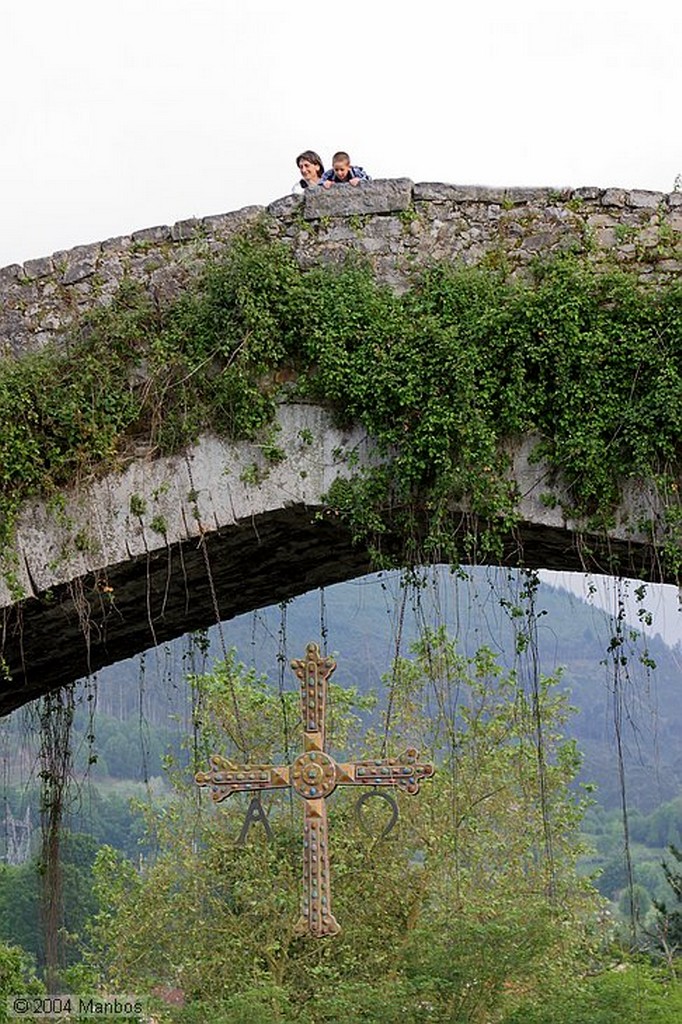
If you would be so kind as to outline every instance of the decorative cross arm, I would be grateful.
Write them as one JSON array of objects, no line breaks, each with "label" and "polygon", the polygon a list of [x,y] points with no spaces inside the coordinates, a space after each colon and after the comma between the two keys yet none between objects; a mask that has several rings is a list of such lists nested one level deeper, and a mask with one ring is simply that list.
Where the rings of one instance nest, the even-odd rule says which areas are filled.
[{"label": "decorative cross arm", "polygon": [[216,802],[221,802],[235,792],[242,791],[251,792],[290,787],[290,767],[286,766],[235,763],[219,755],[215,754],[210,757],[211,769],[207,772],[196,772],[195,782],[201,787],[210,788],[212,799]]},{"label": "decorative cross arm", "polygon": [[419,762],[419,752],[414,748],[409,748],[396,758],[380,759],[337,764],[337,784],[343,785],[382,786],[396,787],[411,795],[419,793],[421,782],[432,777],[435,769],[432,764]]}]

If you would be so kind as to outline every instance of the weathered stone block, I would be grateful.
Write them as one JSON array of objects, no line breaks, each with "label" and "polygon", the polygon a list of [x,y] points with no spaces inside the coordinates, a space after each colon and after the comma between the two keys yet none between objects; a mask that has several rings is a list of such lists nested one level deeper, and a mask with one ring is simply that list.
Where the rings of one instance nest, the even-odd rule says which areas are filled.
[{"label": "weathered stone block", "polygon": [[415,201],[442,203],[447,202],[460,204],[467,203],[501,204],[505,199],[505,188],[477,185],[469,186],[449,185],[437,183],[419,183],[414,186],[414,197]]},{"label": "weathered stone block", "polygon": [[78,264],[88,264],[95,265],[101,253],[101,247],[100,243],[95,243],[88,245],[81,245],[68,250],[63,250],[53,253],[52,260],[56,271],[62,274],[69,270],[69,268]]},{"label": "weathered stone block", "polygon": [[659,245],[660,241],[660,236],[658,226],[654,224],[645,227],[640,230],[637,235],[637,241],[640,246],[649,247],[654,247]]},{"label": "weathered stone block", "polygon": [[95,244],[79,246],[72,249],[54,253],[52,259],[56,270],[61,273],[60,283],[70,285],[82,280],[93,274],[99,257],[101,253],[100,243]]},{"label": "weathered stone block", "polygon": [[0,285],[9,282],[15,281],[20,275],[22,271],[22,266],[18,264],[12,264],[0,269]]},{"label": "weathered stone block", "polygon": [[130,235],[119,236],[113,237],[102,242],[101,247],[103,252],[114,252],[118,253],[123,252],[130,248],[132,243],[132,239]]},{"label": "weathered stone block", "polygon": [[138,243],[155,242],[162,242],[171,239],[171,230],[169,226],[165,225],[161,225],[139,230],[132,233],[132,241]]},{"label": "weathered stone block", "polygon": [[593,213],[588,216],[586,220],[587,225],[595,228],[614,227],[618,220],[614,215],[605,213]]},{"label": "weathered stone block", "polygon": [[200,228],[200,221],[195,218],[189,218],[175,223],[171,228],[171,238],[175,241],[181,241],[188,240],[196,236]]},{"label": "weathered stone block", "polygon": [[96,265],[94,260],[75,263],[68,267],[62,276],[61,280],[64,285],[72,285],[85,279],[95,273]]},{"label": "weathered stone block", "polygon": [[660,192],[641,190],[631,190],[627,197],[627,205],[637,208],[648,209],[655,209],[660,205],[664,198],[664,194]]},{"label": "weathered stone block", "polygon": [[229,213],[209,216],[202,218],[202,224],[207,234],[225,238],[233,235],[255,221],[265,213],[265,206],[252,205]]},{"label": "weathered stone block", "polygon": [[627,205],[628,193],[623,189],[611,188],[604,191],[601,200],[602,205],[607,206],[623,207]]},{"label": "weathered stone block", "polygon": [[521,248],[530,252],[536,252],[551,248],[557,242],[558,238],[557,234],[550,232],[541,232],[534,235],[527,236],[521,244]]},{"label": "weathered stone block", "polygon": [[293,194],[279,198],[268,205],[267,212],[275,218],[288,216],[295,212],[297,208],[303,205],[304,198],[303,194]]},{"label": "weathered stone block", "polygon": [[543,204],[550,201],[554,201],[563,194],[567,199],[571,192],[571,189],[554,189],[547,187],[530,188],[524,187],[513,187],[504,189],[504,201],[515,205],[539,203]]},{"label": "weathered stone block", "polygon": [[614,228],[604,227],[606,228],[598,228],[595,233],[595,240],[597,245],[602,248],[613,248],[617,243],[617,236]]},{"label": "weathered stone block", "polygon": [[351,226],[347,222],[341,221],[332,223],[324,233],[322,239],[325,243],[330,242],[352,243],[357,237]]},{"label": "weathered stone block", "polygon": [[408,209],[411,205],[413,183],[408,179],[393,179],[362,183],[358,186],[336,185],[329,189],[319,187],[307,190],[304,199],[304,216],[308,221],[325,217],[346,217],[355,215],[374,214],[395,212]]},{"label": "weathered stone block", "polygon": [[34,279],[46,277],[52,273],[54,269],[53,261],[48,257],[28,261],[24,264],[23,268],[25,276],[30,279]]}]

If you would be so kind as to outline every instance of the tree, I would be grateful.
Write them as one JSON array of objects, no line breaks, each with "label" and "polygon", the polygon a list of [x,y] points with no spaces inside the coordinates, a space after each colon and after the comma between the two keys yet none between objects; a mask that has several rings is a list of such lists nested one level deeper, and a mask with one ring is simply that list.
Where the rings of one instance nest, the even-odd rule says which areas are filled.
[{"label": "tree", "polygon": [[44,944],[40,926],[40,883],[37,859],[33,858],[20,866],[0,865],[0,942],[10,942],[17,945],[40,962],[44,959]]},{"label": "tree", "polygon": [[[14,995],[41,994],[45,988],[35,975],[35,966],[31,957],[23,948],[0,941],[0,1024],[4,1024],[11,1019],[8,1004],[8,997]],[[18,1019],[16,1014],[13,1019]]]},{"label": "tree", "polygon": [[671,909],[665,901],[653,901],[658,912],[657,931],[657,938],[658,944],[668,959],[679,955],[682,951],[682,851],[672,843],[669,850],[679,867],[672,866],[664,860],[662,864],[666,880],[679,907]]},{"label": "tree", "polygon": [[[158,841],[159,854],[139,867],[108,848],[100,851],[94,868],[100,909],[90,926],[89,961],[108,982],[148,991],[159,985],[182,988],[188,999],[225,1009],[247,1006],[250,1021],[389,1021],[421,1018],[437,1021],[484,1019],[532,988],[561,985],[589,937],[598,901],[589,884],[578,876],[580,804],[569,787],[580,764],[572,745],[561,739],[561,725],[569,711],[553,680],[542,680],[536,703],[522,691],[513,673],[503,673],[488,649],[465,659],[440,630],[415,644],[410,658],[399,659],[387,681],[389,696],[383,729],[362,732],[356,695],[331,687],[331,746],[354,756],[378,755],[386,739],[391,753],[414,743],[439,764],[436,775],[415,798],[401,798],[398,824],[386,839],[366,835],[355,811],[355,794],[338,789],[330,801],[329,816],[335,913],[344,930],[331,941],[313,941],[295,935],[301,867],[301,814],[297,796],[276,795],[266,801],[275,836],[271,843],[256,826],[244,846],[235,846],[246,806],[236,794],[214,811],[203,806],[187,780],[194,765],[175,768],[176,800],[146,822]],[[229,754],[248,739],[250,760],[272,763],[302,749],[296,695],[282,695],[230,660],[197,682],[201,691],[199,765],[213,748]],[[543,749],[538,757],[537,720],[543,723]]]},{"label": "tree", "polygon": [[[45,938],[40,921],[41,881],[39,859],[34,858],[18,866],[0,865],[0,940],[15,943],[43,969],[46,962]],[[98,844],[88,835],[64,831],[61,843],[61,869],[63,878],[64,910],[61,939],[65,947],[65,964],[72,965],[79,955],[79,940],[87,919],[96,912],[97,906],[93,890],[92,867]]]}]

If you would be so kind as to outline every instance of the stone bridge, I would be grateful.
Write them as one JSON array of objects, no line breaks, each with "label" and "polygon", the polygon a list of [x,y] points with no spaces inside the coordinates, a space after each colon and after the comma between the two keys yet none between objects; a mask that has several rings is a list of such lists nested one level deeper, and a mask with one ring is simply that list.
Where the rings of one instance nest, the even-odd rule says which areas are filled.
[{"label": "stone bridge", "polygon": [[[0,715],[50,690],[172,637],[370,570],[367,552],[353,545],[345,527],[325,508],[324,495],[337,475],[345,473],[350,451],[364,464],[375,458],[371,439],[357,432],[342,433],[319,406],[282,404],[279,442],[288,458],[270,466],[257,444],[231,444],[210,435],[180,457],[152,461],[142,456],[122,473],[72,491],[58,516],[37,501],[24,507],[18,524],[15,577],[0,579]],[[140,281],[162,304],[190,285],[209,255],[219,252],[242,227],[264,217],[272,233],[291,243],[302,265],[339,260],[350,248],[368,254],[381,280],[402,289],[413,267],[437,258],[470,263],[503,259],[512,270],[522,269],[536,253],[571,247],[595,259],[631,265],[644,281],[670,280],[682,270],[682,195],[608,189],[502,189],[414,183],[401,179],[280,199],[268,206],[153,228],[0,270],[0,355],[10,360],[53,341],[67,343],[68,332],[84,311],[108,302],[124,278]],[[534,439],[527,438],[510,453],[521,501],[519,527],[508,539],[504,562],[535,567],[617,573],[647,579],[661,577],[648,537],[617,527],[608,538],[593,537],[540,500],[545,469],[528,458]],[[622,520],[654,522],[658,508],[653,491],[641,480],[626,494]]]}]

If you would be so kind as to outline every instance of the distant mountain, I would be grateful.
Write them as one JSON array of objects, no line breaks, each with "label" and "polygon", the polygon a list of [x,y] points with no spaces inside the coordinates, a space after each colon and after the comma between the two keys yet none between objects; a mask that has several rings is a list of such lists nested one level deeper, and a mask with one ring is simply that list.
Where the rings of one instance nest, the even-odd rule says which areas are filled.
[{"label": "distant mountain", "polygon": [[[241,661],[287,687],[294,686],[288,660],[301,656],[308,641],[314,640],[339,660],[335,682],[382,693],[382,680],[397,653],[405,655],[424,627],[445,623],[467,655],[486,644],[507,668],[515,664],[516,633],[527,626],[528,605],[521,595],[525,580],[521,573],[494,568],[467,569],[466,574],[440,566],[420,580],[404,581],[399,573],[378,574],[304,595],[284,605],[262,609],[212,628],[207,635],[208,652],[204,653],[194,637],[186,637],[128,662],[105,669],[98,674],[98,708],[115,717],[139,716],[142,686],[144,711],[151,723],[164,724],[173,716],[181,723],[187,720],[186,671],[204,671],[229,648],[235,648]],[[645,813],[682,790],[682,649],[667,647],[659,636],[647,637],[626,623],[620,636],[610,615],[566,590],[541,583],[534,598],[539,668],[545,676],[563,669],[563,682],[577,711],[569,727],[585,756],[582,779],[597,783],[599,802],[608,808],[618,805],[620,792],[615,750],[615,720],[622,719],[621,737],[630,802]],[[616,682],[611,646],[620,662]]]}]

